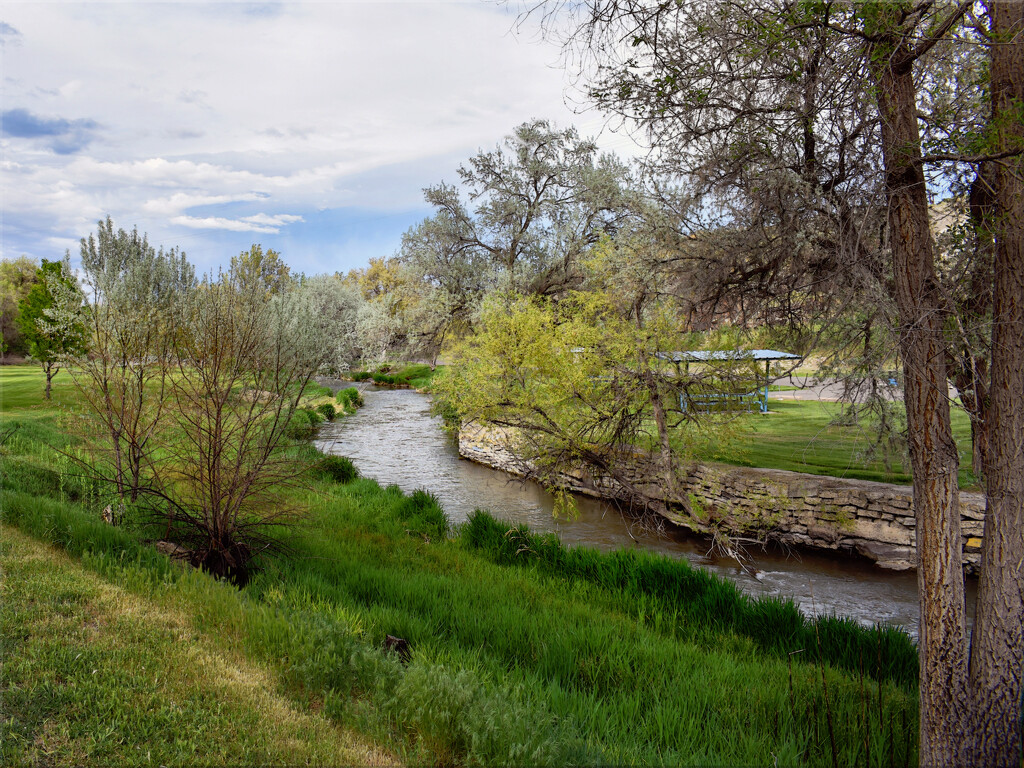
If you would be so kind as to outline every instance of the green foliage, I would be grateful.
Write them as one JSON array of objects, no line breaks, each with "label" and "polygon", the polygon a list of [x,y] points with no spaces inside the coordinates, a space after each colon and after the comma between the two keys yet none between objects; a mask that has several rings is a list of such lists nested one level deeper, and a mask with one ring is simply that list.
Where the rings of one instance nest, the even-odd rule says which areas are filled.
[{"label": "green foliage", "polygon": [[322,415],[326,421],[333,421],[336,416],[336,410],[334,405],[330,403],[322,403],[316,407],[316,411]]},{"label": "green foliage", "polygon": [[[438,409],[458,414],[460,420],[513,429],[509,437],[518,456],[530,462],[542,482],[558,488],[561,473],[579,471],[614,476],[620,482],[643,469],[637,447],[648,448],[652,427],[663,479],[689,450],[682,439],[670,444],[667,422],[694,418],[679,408],[680,390],[693,382],[666,369],[657,353],[677,348],[677,322],[671,307],[655,302],[645,305],[641,323],[622,306],[624,287],[611,281],[605,289],[572,293],[558,301],[508,294],[492,295],[484,302],[475,332],[445,351],[451,370],[432,384]],[[642,490],[634,486],[628,490],[632,500],[643,505]],[[724,422],[705,416],[701,428],[714,429]],[[610,268],[593,266],[594,274]]]},{"label": "green foliage", "polygon": [[[757,625],[763,639],[775,627],[783,640],[801,632],[803,618],[781,603],[743,614],[729,585],[701,596],[700,575],[688,576],[669,560],[628,553],[605,556],[588,550],[570,556],[532,534],[491,524],[477,531],[510,546],[508,566],[463,536],[447,541],[443,513],[427,492],[408,495],[364,479],[290,491],[290,500],[308,509],[303,526],[274,530],[283,546],[241,591],[173,563],[144,544],[141,530],[109,525],[83,506],[0,489],[0,504],[6,520],[81,557],[83,565],[137,595],[159,600],[187,621],[185,632],[212,639],[268,668],[272,687],[286,691],[302,709],[320,709],[341,728],[357,730],[394,747],[405,764],[752,764],[772,753],[785,765],[831,765],[831,728],[841,764],[885,764],[894,752],[897,763],[913,759],[917,706],[912,691],[835,668],[810,664],[805,653],[783,658],[751,630],[725,627],[720,616]],[[857,651],[844,624],[834,629],[819,621],[820,646],[830,659]],[[43,426],[27,421],[17,455],[46,456],[28,445],[50,435]],[[410,663],[380,649],[386,633],[409,641]],[[880,644],[864,655],[865,672],[877,667],[877,655],[899,654]],[[63,699],[51,717],[68,717]]]},{"label": "green foliage", "polygon": [[[78,313],[81,301],[77,285],[66,262],[43,260],[37,272],[37,280],[18,305],[18,325],[30,356],[41,363],[47,374],[46,398],[50,396],[50,381],[57,365],[65,356],[83,353],[86,346],[86,329]],[[61,299],[66,296],[71,297],[67,303]]]},{"label": "green foliage", "polygon": [[389,702],[397,719],[415,729],[428,752],[437,763],[464,762],[471,765],[505,764],[510,765],[577,765],[587,756],[582,744],[558,727],[550,711],[529,702],[521,688],[496,685],[474,669],[450,669],[442,664],[412,666],[402,678]]},{"label": "green foliage", "polygon": [[324,421],[324,417],[316,410],[307,408],[298,408],[293,412],[285,432],[290,439],[298,441],[305,441],[311,439],[316,433],[317,427]]},{"label": "green foliage", "polygon": [[411,364],[396,368],[389,364],[382,364],[372,371],[351,372],[350,377],[353,381],[365,381],[370,380],[378,386],[403,388],[408,387],[422,388],[428,386],[436,370],[425,364]]},{"label": "green foliage", "polygon": [[261,245],[253,244],[251,248],[232,258],[230,268],[234,280],[243,293],[252,293],[266,300],[283,292],[290,287],[292,280],[289,267],[284,263],[280,253],[268,248],[264,253]]},{"label": "green foliage", "polygon": [[26,256],[0,260],[0,356],[10,353],[23,354],[27,352],[22,334],[18,326],[19,311],[18,306],[28,293],[36,281],[39,264]]},{"label": "green foliage", "polygon": [[315,399],[323,397],[333,397],[334,394],[332,389],[314,382],[309,382],[303,391],[304,398]]}]

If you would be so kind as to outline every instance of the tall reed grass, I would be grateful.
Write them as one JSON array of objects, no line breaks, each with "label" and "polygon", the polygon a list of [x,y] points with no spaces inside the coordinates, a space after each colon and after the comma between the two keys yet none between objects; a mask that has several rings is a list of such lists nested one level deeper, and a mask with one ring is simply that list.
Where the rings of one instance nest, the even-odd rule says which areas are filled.
[{"label": "tall reed grass", "polygon": [[633,549],[603,553],[588,547],[565,547],[554,534],[535,534],[523,525],[515,526],[498,520],[484,511],[476,510],[462,530],[462,541],[501,564],[530,565],[565,578],[585,580],[622,593],[629,599],[653,598],[661,611],[672,614],[680,628],[695,627],[716,632],[732,632],[750,639],[760,649],[782,658],[798,652],[803,663],[823,662],[855,674],[864,671],[876,680],[891,681],[902,686],[915,686],[918,674],[917,648],[904,630],[879,625],[867,629],[851,619],[832,616],[810,619],[804,616],[791,600],[778,598],[752,598],[742,593],[736,586],[708,572],[692,568],[684,561]]}]

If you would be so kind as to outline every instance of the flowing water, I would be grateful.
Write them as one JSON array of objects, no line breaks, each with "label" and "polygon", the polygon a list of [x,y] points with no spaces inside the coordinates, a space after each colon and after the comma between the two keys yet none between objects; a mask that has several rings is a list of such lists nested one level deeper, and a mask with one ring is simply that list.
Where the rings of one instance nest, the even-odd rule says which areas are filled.
[{"label": "flowing water", "polygon": [[[852,617],[868,626],[877,622],[901,625],[916,638],[918,618],[916,574],[885,571],[865,562],[841,555],[751,550],[752,574],[730,559],[707,556],[709,542],[673,527],[659,533],[639,529],[624,518],[613,507],[586,497],[578,496],[579,518],[570,520],[552,518],[553,498],[538,485],[459,458],[455,437],[443,431],[440,419],[431,415],[429,397],[410,390],[363,388],[365,404],[356,414],[322,425],[316,443],[322,451],[351,457],[363,476],[374,478],[382,485],[396,484],[407,492],[421,488],[435,494],[453,523],[463,522],[474,509],[482,508],[505,520],[526,524],[535,531],[554,531],[567,544],[584,544],[604,550],[626,547],[638,547],[685,560],[728,578],[749,594],[792,597],[806,614],[834,613]],[[351,383],[329,380],[322,382],[336,389]]]}]

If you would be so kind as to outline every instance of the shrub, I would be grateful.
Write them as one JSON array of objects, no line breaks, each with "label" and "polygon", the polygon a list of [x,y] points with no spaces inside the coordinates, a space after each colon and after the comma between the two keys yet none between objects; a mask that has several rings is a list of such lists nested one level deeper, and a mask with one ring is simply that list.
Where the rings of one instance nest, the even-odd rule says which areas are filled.
[{"label": "shrub", "polygon": [[317,473],[321,476],[343,485],[359,478],[359,471],[348,457],[332,455],[325,457],[317,463],[316,468]]},{"label": "shrub", "polygon": [[357,382],[364,381],[370,378],[371,376],[370,372],[366,371],[359,371],[351,373],[350,377],[352,380]]},{"label": "shrub", "polygon": [[333,421],[336,416],[336,410],[333,404],[329,403],[324,403],[316,407],[316,410],[328,421]]}]

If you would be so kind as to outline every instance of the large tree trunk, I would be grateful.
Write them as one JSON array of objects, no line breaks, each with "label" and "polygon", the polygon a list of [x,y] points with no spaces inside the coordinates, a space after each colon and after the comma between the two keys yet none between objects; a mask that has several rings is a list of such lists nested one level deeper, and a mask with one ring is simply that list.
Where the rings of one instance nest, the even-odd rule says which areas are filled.
[{"label": "large tree trunk", "polygon": [[[970,671],[974,707],[972,729],[974,737],[973,764],[980,766],[1021,766],[1021,721],[1022,677],[1024,673],[1024,447],[1024,162],[1017,156],[998,163],[996,175],[996,242],[990,399],[989,462],[986,470],[987,506],[977,613],[973,632]],[[1024,148],[1024,20],[1024,2],[996,0],[990,6],[992,39],[991,68],[992,123],[998,136],[996,151]]]},{"label": "large tree trunk", "polygon": [[925,182],[920,164],[920,144],[913,77],[913,56],[903,41],[895,37],[871,50],[871,64],[881,120],[881,133],[888,205],[889,237],[893,255],[895,295],[899,316],[900,347],[905,373],[904,391],[914,492],[920,600],[920,765],[962,765],[969,712],[965,631],[965,603],[958,484],[959,457],[952,435],[947,389],[946,344],[943,337],[941,300],[936,279]]}]

